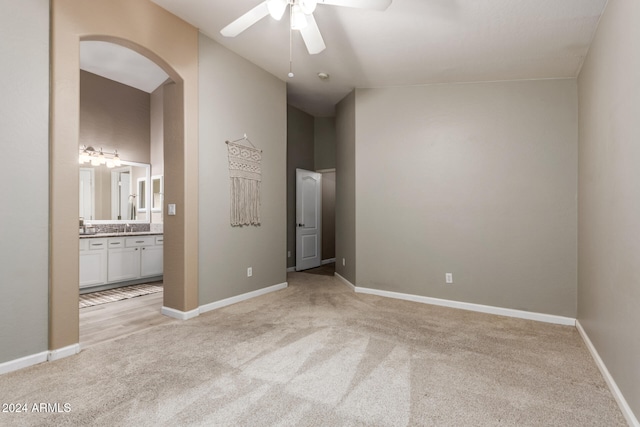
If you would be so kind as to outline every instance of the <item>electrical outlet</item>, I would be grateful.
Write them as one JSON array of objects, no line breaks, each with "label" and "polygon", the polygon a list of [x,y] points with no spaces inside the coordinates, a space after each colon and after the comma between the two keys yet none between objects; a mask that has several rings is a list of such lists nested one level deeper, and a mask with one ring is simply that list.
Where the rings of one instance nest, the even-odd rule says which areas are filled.
[{"label": "electrical outlet", "polygon": [[342,265],[345,266],[346,264],[345,258],[343,258],[342,261]]},{"label": "electrical outlet", "polygon": [[288,251],[287,253],[287,257],[290,258],[291,256],[291,251]]},{"label": "electrical outlet", "polygon": [[248,267],[250,268],[247,268],[247,277],[252,277],[252,267]]},{"label": "electrical outlet", "polygon": [[453,284],[453,277],[452,273],[446,273],[445,275],[445,279],[447,284]]}]

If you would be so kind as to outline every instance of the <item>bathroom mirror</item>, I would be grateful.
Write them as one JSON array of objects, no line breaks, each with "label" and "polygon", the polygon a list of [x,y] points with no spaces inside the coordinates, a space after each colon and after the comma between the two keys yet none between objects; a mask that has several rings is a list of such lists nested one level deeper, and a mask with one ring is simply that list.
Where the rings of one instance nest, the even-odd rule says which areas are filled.
[{"label": "bathroom mirror", "polygon": [[88,163],[80,166],[80,216],[90,223],[148,223],[150,218],[146,208],[150,203],[150,196],[146,183],[150,182],[150,165],[136,162],[122,161],[121,167],[109,168],[103,165],[99,166],[92,166]]},{"label": "bathroom mirror", "polygon": [[164,190],[163,187],[163,175],[155,175],[151,177],[151,212],[162,212],[162,202]]},{"label": "bathroom mirror", "polygon": [[147,196],[146,198],[147,190],[147,185],[148,179],[145,177],[138,177],[137,180],[137,187],[136,185],[137,191],[136,196],[138,212],[141,213],[146,213],[147,209]]}]

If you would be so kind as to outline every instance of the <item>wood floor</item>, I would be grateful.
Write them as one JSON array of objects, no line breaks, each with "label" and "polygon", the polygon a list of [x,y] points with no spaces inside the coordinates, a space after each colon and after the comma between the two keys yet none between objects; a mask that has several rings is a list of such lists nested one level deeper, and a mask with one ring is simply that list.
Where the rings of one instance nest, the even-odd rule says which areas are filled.
[{"label": "wood floor", "polygon": [[163,301],[163,292],[157,293],[124,300],[80,309],[80,344],[83,349],[102,342],[112,340],[161,324],[176,321],[160,313]]}]

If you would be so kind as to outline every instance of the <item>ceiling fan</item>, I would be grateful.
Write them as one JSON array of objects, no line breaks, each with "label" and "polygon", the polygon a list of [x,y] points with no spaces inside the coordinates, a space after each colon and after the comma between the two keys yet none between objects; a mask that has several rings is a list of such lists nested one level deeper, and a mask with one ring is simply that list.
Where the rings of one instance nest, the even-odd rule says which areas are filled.
[{"label": "ceiling fan", "polygon": [[331,5],[367,9],[386,10],[393,0],[265,0],[249,11],[222,29],[221,34],[226,37],[235,37],[268,15],[277,20],[282,18],[288,6],[290,10],[290,30],[299,30],[309,54],[317,54],[323,51],[326,46],[313,15],[317,4]]}]

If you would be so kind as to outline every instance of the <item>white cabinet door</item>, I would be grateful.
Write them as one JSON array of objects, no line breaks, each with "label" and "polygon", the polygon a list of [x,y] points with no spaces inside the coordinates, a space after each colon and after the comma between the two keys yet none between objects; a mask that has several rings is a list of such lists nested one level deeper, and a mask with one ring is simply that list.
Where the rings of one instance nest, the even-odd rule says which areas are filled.
[{"label": "white cabinet door", "polygon": [[85,251],[81,251],[79,256],[80,270],[79,274],[80,284],[80,288],[98,285],[105,283],[107,279],[107,250],[87,250]]},{"label": "white cabinet door", "polygon": [[159,276],[163,274],[163,245],[157,246],[141,247],[140,277]]},{"label": "white cabinet door", "polygon": [[140,261],[139,248],[133,248],[109,249],[108,276],[108,282],[115,282],[135,279],[140,276]]}]

